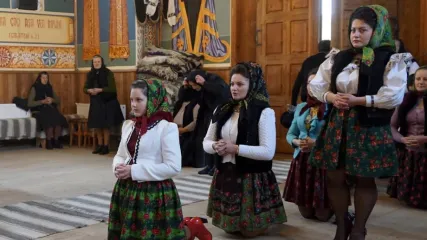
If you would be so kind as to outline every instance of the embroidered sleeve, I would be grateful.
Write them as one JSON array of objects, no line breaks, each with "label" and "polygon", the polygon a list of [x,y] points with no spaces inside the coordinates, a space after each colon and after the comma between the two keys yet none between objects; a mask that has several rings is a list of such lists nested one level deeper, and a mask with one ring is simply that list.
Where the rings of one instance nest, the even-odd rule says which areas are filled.
[{"label": "embroidered sleeve", "polygon": [[209,154],[215,154],[215,150],[213,149],[213,145],[217,140],[215,136],[216,136],[217,127],[217,123],[213,123],[211,122],[208,129],[207,133],[203,141],[203,147],[205,152]]},{"label": "embroidered sleeve", "polygon": [[168,123],[164,128],[160,137],[161,143],[161,151],[162,162],[158,163],[148,162],[141,161],[141,163],[133,164],[131,170],[132,179],[136,181],[162,181],[176,176],[180,173],[181,169],[181,160],[182,160],[180,148],[178,128],[176,124],[172,123]]},{"label": "embroidered sleeve", "polygon": [[126,156],[127,148],[126,144],[127,140],[127,137],[129,137],[124,135],[129,131],[126,131],[127,129],[132,127],[132,121],[130,120],[128,120],[124,122],[122,128],[122,132],[121,139],[118,150],[113,160],[113,165],[112,163],[113,171],[114,172],[117,165],[119,164],[123,164],[126,162],[127,154]]},{"label": "embroidered sleeve", "polygon": [[276,147],[276,130],[275,113],[273,109],[269,108],[263,110],[262,114],[261,114],[258,126],[259,130],[259,146],[239,145],[239,156],[249,158],[255,160],[260,160],[269,161],[273,159],[275,153]]},{"label": "embroidered sleeve", "polygon": [[336,55],[339,51],[340,50],[334,49],[333,48],[327,56],[328,58],[321,64],[317,73],[314,79],[309,83],[308,92],[309,94],[319,100],[319,101],[326,102],[326,96],[329,91],[331,80],[331,72],[333,64],[333,61]]},{"label": "embroidered sleeve", "polygon": [[412,63],[412,55],[409,53],[403,53],[399,54],[393,54],[390,59],[386,67],[384,74],[384,85],[381,87],[376,95],[373,95],[373,106],[371,96],[366,96],[366,106],[379,108],[386,109],[393,109],[399,105],[400,105],[403,100],[407,85],[408,72]]}]

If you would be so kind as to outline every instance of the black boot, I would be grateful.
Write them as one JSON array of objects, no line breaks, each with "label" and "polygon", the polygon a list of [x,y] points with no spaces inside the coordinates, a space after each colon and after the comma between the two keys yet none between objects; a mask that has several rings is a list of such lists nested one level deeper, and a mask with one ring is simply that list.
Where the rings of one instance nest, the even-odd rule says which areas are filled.
[{"label": "black boot", "polygon": [[210,166],[206,166],[203,170],[199,171],[198,174],[203,175],[209,174],[209,173],[211,169],[211,167]]},{"label": "black boot", "polygon": [[96,154],[100,154],[103,150],[104,146],[102,145],[100,145],[91,153]]},{"label": "black boot", "polygon": [[53,140],[52,141],[53,148],[62,149],[63,147],[62,143],[57,139]]},{"label": "black boot", "polygon": [[213,176],[216,170],[216,167],[215,166],[211,168],[208,174],[211,176]]},{"label": "black boot", "polygon": [[52,150],[53,149],[52,140],[53,139],[48,139],[50,140],[46,140],[46,149],[48,150]]},{"label": "black boot", "polygon": [[102,155],[106,155],[109,154],[109,146],[108,145],[104,145],[101,152],[98,154]]}]

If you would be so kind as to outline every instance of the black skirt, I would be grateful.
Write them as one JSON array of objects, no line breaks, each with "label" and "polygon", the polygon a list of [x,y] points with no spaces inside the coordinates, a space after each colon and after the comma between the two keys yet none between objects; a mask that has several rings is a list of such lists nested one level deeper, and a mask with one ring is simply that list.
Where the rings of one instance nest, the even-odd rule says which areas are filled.
[{"label": "black skirt", "polygon": [[120,104],[116,98],[108,101],[104,101],[104,99],[99,95],[91,96],[90,101],[90,105],[88,119],[88,128],[102,129],[111,128],[118,126],[124,121],[124,118],[120,108]]},{"label": "black skirt", "polygon": [[33,112],[33,117],[36,118],[37,124],[37,130],[40,131],[45,130],[49,128],[60,126],[61,127],[67,127],[68,124],[65,118],[54,105],[44,105],[39,108],[37,112]]}]

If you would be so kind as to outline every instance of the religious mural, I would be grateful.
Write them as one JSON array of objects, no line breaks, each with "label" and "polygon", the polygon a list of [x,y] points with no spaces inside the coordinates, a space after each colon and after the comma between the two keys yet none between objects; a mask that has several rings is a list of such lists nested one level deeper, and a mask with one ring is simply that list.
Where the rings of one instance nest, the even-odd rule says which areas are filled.
[{"label": "religious mural", "polygon": [[136,63],[136,26],[134,4],[134,0],[77,0],[77,59],[78,69],[83,70],[90,68],[92,57],[97,54],[103,56],[106,66],[120,68],[135,67]]},{"label": "religious mural", "polygon": [[[231,30],[230,25],[231,5],[230,1],[214,0],[194,0],[190,1],[176,0],[171,0],[169,3],[173,2],[173,6],[168,5],[168,22],[172,27],[170,36],[172,49],[182,51],[203,55],[207,63],[229,63],[231,53],[230,42]],[[217,12],[215,8],[219,5],[225,11]],[[226,29],[221,35],[221,28]],[[175,14],[170,14],[172,8]],[[221,21],[222,25],[217,22]]]},{"label": "religious mural", "polygon": [[[66,12],[58,12],[44,11],[46,4],[44,1],[39,1],[39,7],[34,13],[22,12],[14,7],[15,1],[7,1],[10,3],[1,7],[0,14],[0,69],[5,70],[12,70],[29,69],[38,70],[42,69],[46,70],[50,69],[67,70],[75,70],[74,19],[73,7]],[[64,8],[70,8],[68,4]],[[62,3],[55,3],[60,5]]]}]

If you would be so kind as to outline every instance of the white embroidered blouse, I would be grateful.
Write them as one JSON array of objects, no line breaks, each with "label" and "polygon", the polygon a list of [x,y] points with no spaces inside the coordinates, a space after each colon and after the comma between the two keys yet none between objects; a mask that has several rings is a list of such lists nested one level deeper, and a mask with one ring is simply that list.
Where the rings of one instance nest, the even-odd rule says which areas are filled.
[{"label": "white embroidered blouse", "polygon": [[[258,125],[259,131],[259,146],[239,145],[239,156],[255,160],[260,160],[269,161],[273,159],[276,148],[276,132],[275,115],[274,110],[270,108],[267,108],[262,111]],[[233,113],[233,114],[224,125],[221,130],[221,135],[224,140],[229,140],[235,144],[237,139],[238,131],[238,125],[239,113]],[[215,150],[213,148],[213,144],[219,139],[216,139],[217,123],[211,123],[203,142],[203,147],[206,152],[210,154],[216,154]],[[232,162],[230,163],[236,164],[235,155],[227,155],[223,157],[223,163]]]},{"label": "white embroidered blouse", "polygon": [[[138,157],[137,155],[136,164],[131,165],[131,174],[132,180],[140,182],[155,181],[162,181],[177,176],[181,170],[181,152],[179,142],[179,136],[177,124],[162,120],[156,125],[147,131],[141,138],[139,144]],[[128,164],[132,158],[127,148],[129,140],[134,129],[135,124],[132,120],[128,120],[123,123],[122,130],[122,136],[118,151],[113,160],[112,168],[114,173],[115,168],[119,163]]]},{"label": "white embroidered blouse", "polygon": [[[366,96],[366,107],[373,107],[387,109],[392,109],[398,106],[402,101],[407,88],[407,73],[413,74],[419,66],[413,61],[413,56],[409,53],[392,54],[384,73],[384,84],[374,96],[374,106],[371,106],[370,96]],[[327,55],[328,59],[322,63],[314,79],[309,84],[309,94],[321,101],[327,103],[326,96],[329,92],[331,80],[331,72],[335,57],[340,50],[334,49]],[[359,73],[359,66],[354,63],[349,63],[337,77],[336,84],[338,92],[352,94],[356,94],[358,89]]]}]

